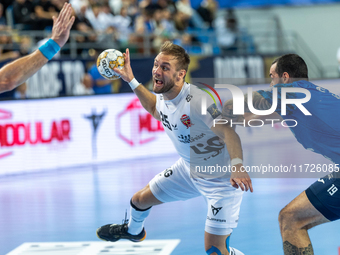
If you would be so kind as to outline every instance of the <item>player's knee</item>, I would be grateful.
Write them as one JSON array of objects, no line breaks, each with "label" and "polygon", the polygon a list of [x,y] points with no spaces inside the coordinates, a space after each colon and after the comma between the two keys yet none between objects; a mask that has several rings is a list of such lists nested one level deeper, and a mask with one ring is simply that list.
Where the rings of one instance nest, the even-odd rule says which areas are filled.
[{"label": "player's knee", "polygon": [[285,209],[287,208],[283,208],[279,213],[278,221],[279,221],[280,228],[281,232],[287,227],[287,223],[289,223],[289,221],[287,219],[289,218],[289,214],[287,210]]},{"label": "player's knee", "polygon": [[294,216],[294,210],[290,209],[289,207],[285,207],[280,211],[278,219],[279,221],[281,232],[284,231],[296,229],[298,228],[298,223],[295,217]]},{"label": "player's knee", "polygon": [[144,209],[142,208],[143,206],[143,200],[141,192],[139,191],[140,192],[136,192],[131,199],[131,203],[136,207],[140,209]]},{"label": "player's knee", "polygon": [[131,200],[131,203],[137,208],[143,210],[149,207],[150,207],[149,198],[148,199],[147,194],[144,189],[142,189],[134,194]]}]

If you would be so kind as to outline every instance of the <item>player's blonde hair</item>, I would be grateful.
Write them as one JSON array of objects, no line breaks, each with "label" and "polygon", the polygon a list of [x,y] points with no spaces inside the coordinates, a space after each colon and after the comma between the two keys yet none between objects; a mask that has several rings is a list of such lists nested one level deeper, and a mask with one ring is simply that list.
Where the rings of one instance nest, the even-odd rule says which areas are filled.
[{"label": "player's blonde hair", "polygon": [[178,63],[177,66],[177,71],[183,69],[187,72],[188,71],[188,67],[190,63],[190,58],[188,54],[185,50],[185,49],[178,45],[171,43],[173,42],[167,41],[163,43],[160,48],[160,53],[162,53],[166,55],[169,55],[174,56]]}]

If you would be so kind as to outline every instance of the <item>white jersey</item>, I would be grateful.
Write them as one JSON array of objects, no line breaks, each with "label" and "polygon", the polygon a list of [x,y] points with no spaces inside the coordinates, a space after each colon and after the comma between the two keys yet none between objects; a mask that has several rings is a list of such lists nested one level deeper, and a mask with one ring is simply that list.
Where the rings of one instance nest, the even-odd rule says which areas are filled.
[{"label": "white jersey", "polygon": [[[195,86],[184,82],[181,92],[172,100],[164,100],[163,95],[157,94],[157,99],[156,108],[160,115],[163,126],[165,131],[172,141],[178,153],[184,160],[191,171],[191,175],[210,178],[226,177],[231,174],[227,171],[221,171],[222,166],[225,170],[230,164],[230,158],[224,142],[210,129],[213,124],[213,120],[221,117],[220,113],[211,99],[206,93]],[[207,114],[202,116],[201,112],[202,103],[201,99],[204,95],[207,100]],[[221,168],[218,172],[218,166]]]}]

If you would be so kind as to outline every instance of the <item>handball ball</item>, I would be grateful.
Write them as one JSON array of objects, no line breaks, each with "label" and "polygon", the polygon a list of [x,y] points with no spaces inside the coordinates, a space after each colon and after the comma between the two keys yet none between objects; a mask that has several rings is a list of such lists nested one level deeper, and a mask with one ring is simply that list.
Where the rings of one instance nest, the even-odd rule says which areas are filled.
[{"label": "handball ball", "polygon": [[105,78],[111,80],[119,79],[120,75],[115,72],[114,72],[113,68],[115,68],[122,69],[125,63],[124,57],[122,53],[119,51],[115,49],[107,49],[102,52],[98,57],[97,62],[97,68],[100,74]]}]

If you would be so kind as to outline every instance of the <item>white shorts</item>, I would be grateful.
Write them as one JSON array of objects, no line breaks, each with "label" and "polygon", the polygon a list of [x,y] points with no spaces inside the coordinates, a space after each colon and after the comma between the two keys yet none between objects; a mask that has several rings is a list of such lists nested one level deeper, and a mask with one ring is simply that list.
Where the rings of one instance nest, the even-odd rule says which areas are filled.
[{"label": "white shorts", "polygon": [[191,178],[190,175],[189,167],[181,157],[176,163],[153,178],[149,183],[151,191],[156,198],[162,202],[170,202],[182,200],[183,201],[188,199],[197,197],[202,195],[205,199],[208,207],[207,212],[206,227],[219,228],[226,228],[231,229],[237,227],[240,207],[242,199],[243,191],[235,188],[231,186],[229,178],[207,179]]}]

